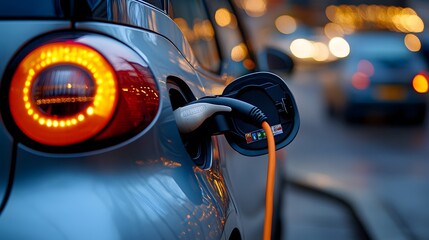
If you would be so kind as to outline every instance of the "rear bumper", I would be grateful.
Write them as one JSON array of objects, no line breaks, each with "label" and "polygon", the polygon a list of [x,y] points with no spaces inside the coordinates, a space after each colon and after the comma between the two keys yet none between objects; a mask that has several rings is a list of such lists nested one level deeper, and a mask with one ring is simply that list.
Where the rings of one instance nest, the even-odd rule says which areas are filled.
[{"label": "rear bumper", "polygon": [[345,114],[347,118],[372,117],[381,117],[386,118],[392,120],[412,120],[423,121],[425,118],[427,110],[427,103],[423,102],[413,103],[370,103],[352,102],[348,102],[345,108]]}]

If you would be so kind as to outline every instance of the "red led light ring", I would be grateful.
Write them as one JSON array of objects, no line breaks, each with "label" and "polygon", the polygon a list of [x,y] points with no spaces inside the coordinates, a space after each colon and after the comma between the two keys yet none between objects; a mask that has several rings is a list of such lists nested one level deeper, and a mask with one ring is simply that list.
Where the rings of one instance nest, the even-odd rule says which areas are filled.
[{"label": "red led light ring", "polygon": [[[77,143],[86,140],[100,132],[109,122],[112,117],[117,105],[118,99],[117,81],[115,72],[113,68],[102,55],[95,50],[85,45],[73,42],[57,42],[43,45],[33,50],[20,62],[12,80],[9,95],[10,110],[15,121],[19,128],[29,137],[41,143],[51,145],[65,145]],[[88,72],[91,76],[96,90],[91,103],[83,110],[73,115],[64,117],[50,116],[39,109],[31,95],[31,89],[38,74],[50,67],[54,66],[60,64],[69,64],[78,66]]]}]

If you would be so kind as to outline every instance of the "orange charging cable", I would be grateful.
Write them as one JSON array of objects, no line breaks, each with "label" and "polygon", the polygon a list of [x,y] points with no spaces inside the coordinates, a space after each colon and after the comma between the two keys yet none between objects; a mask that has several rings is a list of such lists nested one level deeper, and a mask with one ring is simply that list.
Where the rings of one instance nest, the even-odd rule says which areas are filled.
[{"label": "orange charging cable", "polygon": [[274,136],[271,127],[265,120],[262,124],[262,127],[266,134],[268,145],[268,167],[267,174],[266,191],[265,196],[266,200],[265,207],[265,217],[264,221],[263,240],[271,240],[272,224],[273,209],[274,195],[275,173],[276,166],[275,145]]}]

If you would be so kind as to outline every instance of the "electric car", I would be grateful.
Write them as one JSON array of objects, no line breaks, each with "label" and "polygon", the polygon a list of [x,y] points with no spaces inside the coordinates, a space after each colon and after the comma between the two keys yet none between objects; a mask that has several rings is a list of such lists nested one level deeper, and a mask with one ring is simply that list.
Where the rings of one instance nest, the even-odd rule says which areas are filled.
[{"label": "electric car", "polygon": [[[264,224],[265,188],[267,166],[266,133],[249,123],[247,114],[235,115],[235,106],[221,105],[217,100],[227,98],[241,106],[246,99],[251,106],[261,103],[259,109],[266,113],[274,131],[277,148],[278,164],[282,165],[282,148],[292,140],[298,129],[298,113],[292,95],[279,77],[268,73],[256,73],[261,63],[279,65],[278,58],[254,59],[251,50],[242,36],[231,6],[226,1],[142,0],[25,0],[0,2],[0,30],[4,33],[0,41],[0,93],[1,97],[0,146],[0,239],[11,239],[261,239]],[[212,105],[201,105],[201,99],[222,109],[229,108],[231,112],[206,114],[198,126],[188,119]],[[277,170],[274,203],[274,222],[278,223],[280,218],[281,174]],[[186,127],[197,129],[186,132],[177,123],[184,118]],[[281,230],[274,224],[273,236]],[[187,106],[192,109],[181,112]]]},{"label": "electric car", "polygon": [[427,94],[428,90],[427,65],[420,53],[408,50],[404,42],[404,34],[388,32],[367,33],[361,32],[347,37],[351,47],[350,55],[338,64],[340,70],[337,79],[327,84],[326,93],[326,98],[329,112],[342,115],[347,121],[354,121],[362,119],[382,118],[399,119],[416,123],[424,122],[427,106]]}]

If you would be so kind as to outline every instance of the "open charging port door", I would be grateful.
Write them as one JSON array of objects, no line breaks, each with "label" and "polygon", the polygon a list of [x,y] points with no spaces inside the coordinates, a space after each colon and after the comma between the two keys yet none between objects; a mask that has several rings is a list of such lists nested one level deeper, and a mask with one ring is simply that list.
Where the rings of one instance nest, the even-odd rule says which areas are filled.
[{"label": "open charging port door", "polygon": [[[274,74],[266,72],[256,72],[236,79],[225,88],[222,96],[237,99],[251,104],[259,108],[268,117],[268,122],[272,128],[274,135],[277,150],[287,146],[295,137],[299,128],[299,115],[296,103],[292,93],[282,78]],[[228,142],[235,150],[244,155],[251,156],[255,156],[267,154],[267,144],[265,132],[260,128],[237,117],[226,118],[224,124],[228,125],[229,130],[225,132],[225,136]]]}]

